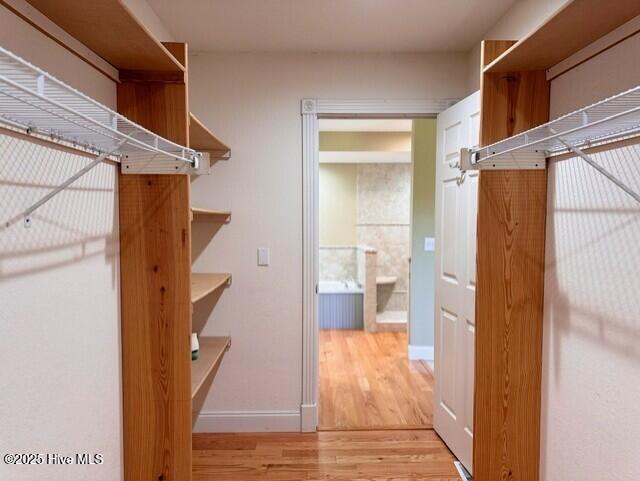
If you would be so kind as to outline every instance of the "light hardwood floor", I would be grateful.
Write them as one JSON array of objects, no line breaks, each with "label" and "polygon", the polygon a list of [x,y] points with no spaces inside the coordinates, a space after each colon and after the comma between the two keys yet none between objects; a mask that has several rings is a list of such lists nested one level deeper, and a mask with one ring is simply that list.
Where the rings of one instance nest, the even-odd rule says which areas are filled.
[{"label": "light hardwood floor", "polygon": [[422,361],[408,361],[407,356],[407,340],[406,333],[395,332],[369,333],[362,331],[336,330],[321,330],[320,335],[320,375],[319,430],[432,428],[432,416],[433,378],[430,368]]},{"label": "light hardwood floor", "polygon": [[406,430],[402,431],[353,431],[349,432],[233,434],[193,434],[193,481],[373,481],[459,481],[453,463],[454,458],[433,430]]}]

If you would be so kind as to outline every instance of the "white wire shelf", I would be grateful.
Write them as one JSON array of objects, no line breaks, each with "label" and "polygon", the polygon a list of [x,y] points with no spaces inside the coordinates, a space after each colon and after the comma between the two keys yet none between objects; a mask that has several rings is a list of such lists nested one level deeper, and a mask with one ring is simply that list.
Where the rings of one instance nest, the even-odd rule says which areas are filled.
[{"label": "white wire shelf", "polygon": [[6,126],[97,154],[108,154],[111,159],[122,161],[124,169],[137,173],[152,171],[159,173],[186,173],[191,169],[198,166],[200,154],[193,150],[170,141],[148,130],[62,82],[0,46],[0,122]]},{"label": "white wire shelf", "polygon": [[468,155],[469,168],[515,168],[544,168],[544,159],[567,153],[573,148],[581,149],[640,134],[640,86],[608,98],[512,137],[485,147],[470,150],[462,155]]}]

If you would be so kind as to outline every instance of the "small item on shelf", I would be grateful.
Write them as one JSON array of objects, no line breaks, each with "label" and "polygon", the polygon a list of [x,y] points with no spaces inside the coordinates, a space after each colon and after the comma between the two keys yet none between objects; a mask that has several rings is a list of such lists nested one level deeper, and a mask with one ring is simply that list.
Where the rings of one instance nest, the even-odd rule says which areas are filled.
[{"label": "small item on shelf", "polygon": [[199,344],[198,337],[196,333],[192,333],[191,336],[191,355],[192,361],[198,359],[199,351]]}]

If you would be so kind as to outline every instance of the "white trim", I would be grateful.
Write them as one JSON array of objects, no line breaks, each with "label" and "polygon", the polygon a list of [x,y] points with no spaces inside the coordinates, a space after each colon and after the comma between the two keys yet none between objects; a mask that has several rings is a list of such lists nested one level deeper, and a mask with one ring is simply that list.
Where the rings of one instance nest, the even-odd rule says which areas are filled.
[{"label": "white trim", "polygon": [[455,103],[458,99],[370,100],[339,100],[301,99],[302,130],[303,214],[303,269],[302,273],[303,305],[302,315],[303,325],[302,359],[303,363],[302,382],[301,423],[298,428],[304,431],[315,431],[317,424],[318,382],[318,369],[319,365],[318,344],[319,333],[318,324],[317,294],[319,251],[318,173],[319,167],[319,117],[379,117],[410,118],[434,117]]},{"label": "white trim", "polygon": [[318,418],[318,408],[316,403],[311,405],[302,405],[300,415],[300,430],[303,432],[314,432],[317,430]]},{"label": "white trim", "polygon": [[315,101],[315,113],[321,116],[328,116],[330,117],[344,115],[349,117],[368,116],[390,116],[402,118],[410,118],[431,116],[434,117],[439,113],[457,102],[460,99],[394,99],[382,100],[360,99],[355,100],[335,99],[319,99]]},{"label": "white trim", "polygon": [[408,356],[409,360],[417,360],[434,361],[434,345],[408,345]]},{"label": "white trim", "polygon": [[303,278],[302,282],[303,292],[303,366],[301,410],[305,411],[304,424],[298,427],[303,431],[315,431],[317,424],[317,409],[315,413],[315,418],[310,418],[306,406],[313,406],[317,404],[318,381],[318,300],[317,291],[319,279],[319,226],[318,222],[319,214],[318,207],[319,191],[318,182],[319,160],[319,123],[316,111],[316,101],[307,98],[301,102],[303,133],[303,170]]},{"label": "white trim", "polygon": [[298,432],[300,429],[300,412],[296,411],[208,411],[204,411],[200,413],[193,431],[196,432]]},{"label": "white trim", "polygon": [[319,163],[373,163],[411,163],[411,152],[407,151],[321,151],[319,154]]}]

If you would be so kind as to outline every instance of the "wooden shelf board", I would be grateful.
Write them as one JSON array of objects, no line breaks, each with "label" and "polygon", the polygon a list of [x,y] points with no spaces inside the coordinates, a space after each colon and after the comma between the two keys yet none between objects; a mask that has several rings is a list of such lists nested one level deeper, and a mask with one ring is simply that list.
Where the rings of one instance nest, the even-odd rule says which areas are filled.
[{"label": "wooden shelf board", "polygon": [[225,352],[231,344],[231,337],[199,337],[199,355],[197,360],[191,362],[191,391],[192,399],[196,397],[204,386],[211,385],[207,382],[215,373],[217,368],[220,363]]},{"label": "wooden shelf board", "polygon": [[192,280],[191,297],[192,303],[195,303],[217,290],[227,286],[231,279],[231,274],[223,273],[192,273],[191,276]]},{"label": "wooden shelf board", "polygon": [[212,222],[225,223],[230,221],[231,217],[231,212],[227,211],[218,211],[200,208],[192,207],[192,222]]},{"label": "wooden shelf board", "polygon": [[28,0],[30,4],[70,34],[119,70],[170,72],[184,72],[185,68],[135,17],[121,0],[98,0],[88,1],[66,0]]},{"label": "wooden shelf board", "polygon": [[484,72],[507,72],[541,70],[549,69],[618,27],[640,14],[640,2],[636,0],[617,0],[613,2],[604,2],[600,0],[575,0],[560,9],[535,31],[516,43],[484,68]]},{"label": "wooden shelf board", "polygon": [[191,112],[189,115],[189,147],[198,151],[209,153],[212,165],[217,160],[225,159],[229,157],[230,153],[230,148],[219,139]]}]

